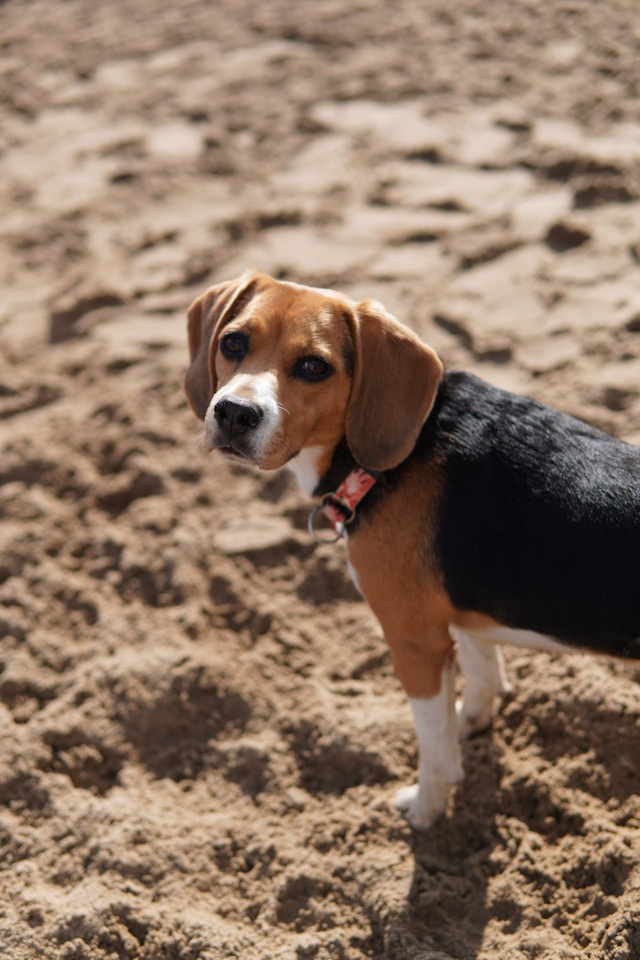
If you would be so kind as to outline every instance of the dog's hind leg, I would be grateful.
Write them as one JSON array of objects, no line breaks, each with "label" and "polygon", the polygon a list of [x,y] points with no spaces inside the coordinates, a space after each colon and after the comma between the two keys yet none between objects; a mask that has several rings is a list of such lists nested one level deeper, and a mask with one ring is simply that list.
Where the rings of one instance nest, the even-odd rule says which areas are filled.
[{"label": "dog's hind leg", "polygon": [[450,632],[456,643],[458,663],[464,678],[463,698],[457,702],[456,708],[458,719],[458,735],[460,739],[465,739],[488,728],[491,723],[496,706],[496,701],[510,690],[505,668],[501,647],[487,639],[481,640],[457,627],[451,625]]}]

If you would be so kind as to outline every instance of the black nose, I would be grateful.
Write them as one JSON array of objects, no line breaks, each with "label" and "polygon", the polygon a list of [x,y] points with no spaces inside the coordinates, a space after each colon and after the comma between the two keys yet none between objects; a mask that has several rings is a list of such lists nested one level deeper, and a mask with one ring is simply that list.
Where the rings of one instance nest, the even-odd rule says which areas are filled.
[{"label": "black nose", "polygon": [[214,410],[214,416],[220,428],[229,436],[247,433],[258,426],[264,415],[262,408],[251,401],[240,398],[223,398],[216,403]]}]

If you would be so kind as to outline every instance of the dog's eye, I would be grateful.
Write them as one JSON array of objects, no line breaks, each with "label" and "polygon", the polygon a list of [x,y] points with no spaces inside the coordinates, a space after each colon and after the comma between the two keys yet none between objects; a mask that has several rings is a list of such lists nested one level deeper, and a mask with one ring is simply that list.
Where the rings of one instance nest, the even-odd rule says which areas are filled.
[{"label": "dog's eye", "polygon": [[321,357],[315,356],[301,358],[297,363],[294,371],[294,375],[301,379],[312,382],[319,381],[326,378],[333,372],[330,363]]},{"label": "dog's eye", "polygon": [[238,361],[243,359],[246,354],[248,347],[248,339],[244,334],[234,333],[228,333],[222,337],[220,344],[221,353],[228,359]]}]

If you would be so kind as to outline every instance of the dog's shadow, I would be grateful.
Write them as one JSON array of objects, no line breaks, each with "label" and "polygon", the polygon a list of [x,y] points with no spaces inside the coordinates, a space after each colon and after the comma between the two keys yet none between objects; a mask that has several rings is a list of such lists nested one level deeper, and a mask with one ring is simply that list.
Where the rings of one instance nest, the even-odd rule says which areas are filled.
[{"label": "dog's shadow", "polygon": [[411,840],[414,863],[412,880],[403,912],[392,920],[386,933],[385,960],[400,960],[407,957],[431,957],[443,960],[474,957],[479,950],[489,915],[486,900],[492,853],[500,841],[496,826],[497,800],[502,770],[502,752],[489,731],[463,744],[465,780],[454,792],[447,813],[441,817],[424,833],[412,832]]},{"label": "dog's shadow", "polygon": [[[465,781],[455,790],[448,812],[425,833],[412,833],[414,872],[403,915],[395,919],[386,939],[395,946],[384,954],[390,960],[422,955],[445,960],[465,960],[478,956],[489,921],[498,921],[505,936],[517,932],[520,915],[517,898],[492,902],[490,887],[510,860],[508,844],[523,835],[536,834],[543,846],[557,844],[565,835],[586,836],[586,826],[581,810],[585,791],[602,804],[621,806],[640,789],[637,767],[633,762],[640,750],[640,722],[638,714],[578,701],[562,704],[561,711],[545,710],[542,721],[535,710],[525,725],[517,710],[497,718],[494,728],[473,738],[463,745]],[[521,765],[512,749],[520,740],[529,742]],[[553,768],[552,784],[561,783],[556,790],[544,773]],[[563,761],[564,769],[557,775],[556,765]],[[546,908],[540,891],[541,915]]]}]

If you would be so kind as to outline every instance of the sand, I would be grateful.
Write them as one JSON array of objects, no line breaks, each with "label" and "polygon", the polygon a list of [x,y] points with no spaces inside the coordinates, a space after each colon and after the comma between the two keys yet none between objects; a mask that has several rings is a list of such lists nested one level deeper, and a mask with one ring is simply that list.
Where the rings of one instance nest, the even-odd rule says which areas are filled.
[{"label": "sand", "polygon": [[315,546],[305,529],[309,504],[286,474],[258,475],[207,456],[183,394],[186,307],[207,285],[256,267],[276,275],[379,299],[436,348],[447,362],[562,408],[630,441],[640,443],[640,31],[635,2],[384,2],[168,1],[4,0],[0,22],[0,956],[16,960],[219,960],[470,960],[636,960],[640,955],[640,670],[611,660],[507,651],[513,690],[490,731],[464,745],[466,780],[454,793],[447,814],[425,835],[413,834],[390,800],[414,776],[416,749],[410,714],[377,625],[348,578],[340,546]]}]

